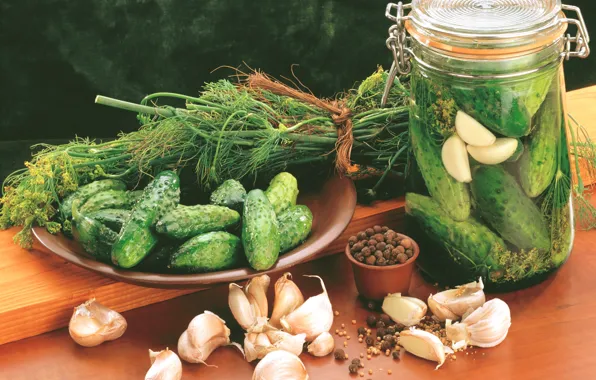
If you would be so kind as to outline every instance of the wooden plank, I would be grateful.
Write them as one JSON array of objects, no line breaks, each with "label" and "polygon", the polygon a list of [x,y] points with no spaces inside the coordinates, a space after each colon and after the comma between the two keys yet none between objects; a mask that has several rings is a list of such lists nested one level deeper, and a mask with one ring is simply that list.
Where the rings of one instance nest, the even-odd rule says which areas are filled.
[{"label": "wooden plank", "polygon": [[[0,344],[21,339],[57,329],[67,324],[73,307],[92,297],[96,297],[109,306],[120,312],[148,305],[197,291],[198,290],[169,290],[145,288],[114,281],[67,263],[36,245],[32,251],[22,250],[11,242],[16,229],[0,232],[0,320]],[[365,228],[375,224],[386,225],[395,228],[402,224],[404,199],[375,202],[369,206],[358,205],[354,218],[342,236],[329,246],[319,257],[342,251],[348,237]],[[596,106],[596,86],[568,93],[568,111],[588,129],[590,134],[596,137]]]}]

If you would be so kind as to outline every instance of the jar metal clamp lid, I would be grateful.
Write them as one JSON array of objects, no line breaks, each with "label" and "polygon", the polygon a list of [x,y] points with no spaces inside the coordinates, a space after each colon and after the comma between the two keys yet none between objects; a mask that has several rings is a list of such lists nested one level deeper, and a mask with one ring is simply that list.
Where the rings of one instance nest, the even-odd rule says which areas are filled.
[{"label": "jar metal clamp lid", "polygon": [[[491,60],[532,54],[557,41],[563,40],[564,46],[561,57],[567,60],[572,57],[586,58],[590,54],[589,43],[589,35],[579,7],[561,4],[561,0],[413,0],[412,3],[388,3],[385,16],[396,23],[389,28],[389,37],[385,44],[394,57],[382,101],[384,106],[391,87],[398,73],[404,75],[411,71],[411,60],[414,54],[411,48],[412,39],[428,48],[446,55],[456,57],[472,57],[476,60]],[[569,25],[574,25],[577,30],[574,36],[565,33]],[[566,12],[575,12],[578,18],[568,18]]]}]

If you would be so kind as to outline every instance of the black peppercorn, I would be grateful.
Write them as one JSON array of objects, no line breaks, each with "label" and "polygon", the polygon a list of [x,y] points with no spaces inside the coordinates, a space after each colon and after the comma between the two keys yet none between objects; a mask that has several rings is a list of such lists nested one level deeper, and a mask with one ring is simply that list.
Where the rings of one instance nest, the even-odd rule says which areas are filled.
[{"label": "black peppercorn", "polygon": [[334,356],[336,360],[345,360],[345,354],[344,350],[340,349],[336,349],[334,353]]},{"label": "black peppercorn", "polygon": [[379,327],[381,328],[377,328],[377,337],[383,338],[386,334],[387,336],[386,331],[384,327]]},{"label": "black peppercorn", "polygon": [[382,339],[387,342],[388,342],[392,345],[396,344],[395,343],[395,339],[394,336],[388,333],[386,329],[386,334]]},{"label": "black peppercorn", "polygon": [[359,327],[357,331],[358,334],[361,335],[365,336],[367,333],[366,328],[362,326],[363,327]]},{"label": "black peppercorn", "polygon": [[382,231],[382,227],[378,225],[375,225],[373,228],[374,232],[377,233],[381,233]]},{"label": "black peppercorn", "polygon": [[371,237],[377,241],[377,242],[381,242],[384,241],[384,236],[382,234],[378,233],[372,236],[374,237]]},{"label": "black peppercorn", "polygon": [[390,327],[386,327],[386,334],[394,335],[395,334],[397,330],[396,330],[395,326],[388,326]]},{"label": "black peppercorn", "polygon": [[356,243],[358,239],[357,238],[356,236],[351,236],[348,240],[349,245],[352,246]]},{"label": "black peppercorn", "polygon": [[382,232],[388,232],[389,230],[390,229],[386,226],[383,226],[382,228]]},{"label": "black peppercorn", "polygon": [[391,258],[391,250],[389,249],[385,249],[383,252],[383,256],[386,260],[390,260]]},{"label": "black peppercorn", "polygon": [[386,245],[386,243],[381,241],[382,242],[377,243],[376,247],[376,251],[377,250],[383,251],[385,249]]},{"label": "black peppercorn", "polygon": [[360,262],[364,262],[365,258],[365,256],[360,253],[355,256],[356,260]]},{"label": "black peppercorn", "polygon": [[378,259],[376,260],[383,258],[383,252],[379,250],[378,250],[374,252],[374,256]]},{"label": "black peppercorn", "polygon": [[376,322],[375,326],[378,330],[378,328],[383,328],[385,327],[385,323],[380,319],[379,318]]},{"label": "black peppercorn", "polygon": [[406,249],[406,251],[405,252],[408,257],[412,257],[413,255],[413,250],[411,249]]},{"label": "black peppercorn", "polygon": [[370,246],[373,251],[376,246],[377,242],[375,239],[374,239],[370,239],[368,243],[369,248]]},{"label": "black peppercorn", "polygon": [[375,302],[371,301],[368,301],[367,304],[367,308],[370,310],[374,310],[376,309],[376,305]]},{"label": "black peppercorn", "polygon": [[371,254],[371,249],[368,247],[364,247],[363,249],[362,247],[361,253],[366,257],[370,256]]},{"label": "black peppercorn", "polygon": [[360,365],[360,359],[358,358],[356,358],[352,360],[351,363],[354,364]]},{"label": "black peppercorn", "polygon": [[358,373],[359,367],[359,365],[357,364],[350,364],[349,368],[349,372],[352,374],[354,374]]},{"label": "black peppercorn", "polygon": [[367,346],[372,346],[374,345],[376,341],[375,340],[372,336],[367,336],[365,340]]},{"label": "black peppercorn", "polygon": [[404,253],[400,253],[399,255],[398,253],[396,260],[401,264],[405,263],[408,259],[408,256]]},{"label": "black peppercorn", "polygon": [[365,263],[369,265],[375,265],[376,261],[377,260],[375,256],[371,255],[367,257],[366,256]]},{"label": "black peppercorn", "polygon": [[385,325],[386,326],[392,325],[393,323],[391,319],[387,314],[383,313],[382,313],[379,318]]},{"label": "black peppercorn", "polygon": [[381,258],[377,258],[377,263],[376,261],[377,266],[383,266],[387,265],[387,260],[383,257],[379,257]]},{"label": "black peppercorn", "polygon": [[371,228],[369,228],[365,230],[365,232],[369,237],[374,235],[375,233],[373,229]]},{"label": "black peppercorn", "polygon": [[391,343],[387,341],[383,341],[381,345],[381,349],[382,351],[391,350],[392,348],[393,347]]},{"label": "black peppercorn", "polygon": [[364,246],[363,245],[361,242],[359,242],[355,244],[354,245],[352,248],[353,250],[360,251],[362,250]]},{"label": "black peppercorn", "polygon": [[359,240],[363,240],[367,238],[367,234],[363,231],[359,232],[358,231],[357,238]]},{"label": "black peppercorn", "polygon": [[397,351],[393,351],[392,356],[394,360],[400,360],[401,356],[400,350],[395,350]]},{"label": "black peppercorn", "polygon": [[377,322],[377,320],[376,316],[371,314],[371,315],[368,316],[366,320],[368,326],[371,327],[375,327]]}]

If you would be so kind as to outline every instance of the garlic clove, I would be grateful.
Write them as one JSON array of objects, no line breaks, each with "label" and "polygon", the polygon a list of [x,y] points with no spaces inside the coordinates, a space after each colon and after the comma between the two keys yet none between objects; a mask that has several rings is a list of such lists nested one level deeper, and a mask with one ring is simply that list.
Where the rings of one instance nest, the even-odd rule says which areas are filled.
[{"label": "garlic clove", "polygon": [[205,311],[204,313],[197,316],[190,322],[188,328],[181,335],[178,342],[178,352],[181,358],[190,363],[201,363],[206,364],[205,362],[212,352],[217,348],[222,346],[231,344],[229,339],[230,331],[225,324],[225,321],[209,311]]},{"label": "garlic clove", "polygon": [[290,273],[285,273],[275,282],[275,297],[273,309],[269,323],[277,328],[281,328],[280,319],[293,311],[304,303],[304,298],[300,290],[290,277],[292,277]]},{"label": "garlic clove", "polygon": [[302,353],[306,337],[306,335],[302,333],[303,334],[292,335],[286,332],[279,330],[271,330],[266,333],[269,339],[273,344],[274,348],[278,350],[283,350],[292,353],[297,356],[298,356]]},{"label": "garlic clove", "polygon": [[394,293],[386,296],[383,301],[382,310],[394,321],[407,327],[417,325],[427,313],[427,306],[423,301],[416,298],[403,296],[399,293]]},{"label": "garlic clove", "polygon": [[253,278],[249,281],[245,287],[244,292],[249,296],[249,300],[259,311],[259,316],[264,317],[268,317],[268,309],[267,290],[270,284],[270,277],[267,275],[262,275]]},{"label": "garlic clove", "polygon": [[448,319],[452,320],[456,320],[468,313],[470,313],[484,304],[485,302],[484,286],[481,277],[478,282],[473,282],[459,286],[454,289],[447,290],[434,295],[430,295],[428,299],[428,305],[431,311],[440,321],[444,321]]},{"label": "garlic clove", "polygon": [[333,312],[331,303],[323,281],[319,276],[304,275],[308,277],[318,278],[324,291],[320,294],[309,298],[295,310],[286,316],[281,318],[280,322],[284,330],[294,335],[304,333],[308,342],[312,341],[323,332],[328,332],[332,325],[333,321]]},{"label": "garlic clove", "polygon": [[511,324],[511,319],[510,310],[507,304],[503,301],[499,299],[494,299],[487,302],[482,306],[470,314],[459,323],[451,324],[451,320],[446,323],[446,331],[447,337],[460,347],[462,343],[480,347],[493,347],[501,343],[506,337]]},{"label": "garlic clove", "polygon": [[309,378],[305,367],[299,357],[289,352],[280,350],[268,353],[257,365],[253,373],[252,380],[308,380]]},{"label": "garlic clove", "polygon": [[471,171],[469,162],[468,153],[466,149],[466,145],[462,139],[455,134],[446,140],[443,145],[441,155],[443,164],[447,172],[458,182],[468,183],[472,181]]},{"label": "garlic clove", "polygon": [[149,349],[149,353],[151,364],[152,364],[145,377],[145,380],[180,380],[182,376],[182,364],[178,356],[167,348],[159,352],[155,352]]},{"label": "garlic clove", "polygon": [[256,324],[260,313],[259,309],[256,306],[256,302],[251,302],[246,294],[243,290],[242,287],[234,283],[230,283],[229,286],[228,305],[234,317],[240,326],[245,330],[247,330]]},{"label": "garlic clove", "polygon": [[106,307],[95,300],[91,299],[80,305],[75,308],[69,323],[69,333],[72,339],[81,346],[90,347],[96,346],[106,341],[115,340],[123,335],[127,327],[127,323],[123,316],[117,312]]},{"label": "garlic clove", "polygon": [[429,360],[437,362],[438,364],[436,368],[437,369],[443,365],[445,361],[445,350],[442,343],[438,337],[426,331],[414,329],[401,331],[399,338],[399,344],[407,351],[419,357]]},{"label": "garlic clove", "polygon": [[320,335],[312,342],[308,345],[308,352],[314,356],[320,357],[328,355],[334,350],[335,346],[335,342],[333,337],[329,332],[325,332]]},{"label": "garlic clove", "polygon": [[461,111],[456,112],[455,124],[456,132],[465,143],[475,146],[488,146],[494,143],[496,139],[495,135],[489,130],[469,115]]},{"label": "garlic clove", "polygon": [[467,147],[468,153],[477,161],[482,164],[491,165],[499,164],[510,158],[516,152],[519,141],[515,138],[497,138],[495,142],[491,145],[482,147],[469,145]]}]

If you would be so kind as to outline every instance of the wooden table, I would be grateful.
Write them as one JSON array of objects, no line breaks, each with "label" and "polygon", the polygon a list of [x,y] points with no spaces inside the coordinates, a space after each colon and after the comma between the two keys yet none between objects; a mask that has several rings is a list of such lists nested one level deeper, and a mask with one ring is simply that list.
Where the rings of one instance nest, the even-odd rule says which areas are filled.
[{"label": "wooden table", "polygon": [[[450,360],[437,372],[433,364],[408,355],[399,363],[383,356],[365,362],[366,369],[374,369],[374,374],[364,379],[394,378],[439,379],[480,377],[484,379],[551,379],[596,379],[596,357],[590,345],[596,338],[596,232],[580,232],[576,234],[575,252],[559,272],[544,283],[526,290],[499,296],[509,303],[512,311],[512,325],[508,338],[497,348],[458,353],[455,361]],[[84,349],[74,344],[64,329],[0,346],[0,379],[125,379],[142,378],[149,367],[147,349],[175,348],[178,337],[192,317],[206,309],[217,313],[228,322],[234,333],[233,340],[241,342],[243,338],[226,305],[227,285],[210,289],[123,313],[130,326],[122,338],[95,348]],[[344,322],[352,338],[346,350],[352,359],[365,349],[356,339],[356,329],[370,312],[358,300],[349,265],[342,255],[335,255],[298,266],[292,271],[306,296],[315,295],[320,291],[317,280],[299,277],[300,274],[320,274],[325,280],[334,308],[340,312],[334,323],[333,331]],[[6,314],[0,325],[0,330],[11,331],[11,326],[31,326],[26,334],[39,333],[48,327],[36,325],[43,315],[43,323],[58,323],[52,315],[59,315],[61,324],[66,314],[64,305],[90,295],[105,296],[119,302],[123,310],[142,303],[162,291],[149,289],[141,291],[106,279],[102,281],[82,270],[77,276],[77,285],[87,276],[97,281],[99,288],[90,287],[84,292],[40,300],[33,308],[19,308],[19,319]],[[3,260],[9,256],[15,265],[28,265],[28,271],[18,273],[8,264],[0,274],[0,300],[4,299],[5,305],[18,304],[31,292],[43,292],[44,282],[31,287],[20,276],[53,272],[56,284],[67,271],[58,261],[41,259],[45,253],[35,251],[27,263],[26,255],[6,243],[14,231],[0,232],[0,249]],[[255,366],[247,363],[233,347],[218,349],[208,360],[219,368],[184,364],[184,378],[249,379]],[[570,112],[585,126],[596,129],[596,86],[570,93],[568,97]],[[303,353],[302,357],[312,379],[334,379],[349,378],[347,364],[335,362],[332,357],[315,358]],[[359,210],[360,219],[348,229],[357,230],[373,217],[386,221],[395,221],[395,201]],[[410,290],[411,295],[424,299],[435,290],[416,275]],[[343,339],[335,335],[337,346],[343,345]],[[17,292],[21,283],[28,292]],[[5,289],[12,283],[10,295]],[[358,321],[355,327],[351,323],[352,318]],[[387,375],[387,369],[392,369],[393,375]],[[342,245],[339,241],[333,249]]]}]

